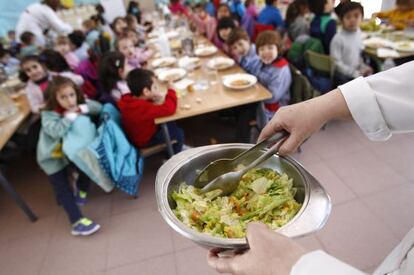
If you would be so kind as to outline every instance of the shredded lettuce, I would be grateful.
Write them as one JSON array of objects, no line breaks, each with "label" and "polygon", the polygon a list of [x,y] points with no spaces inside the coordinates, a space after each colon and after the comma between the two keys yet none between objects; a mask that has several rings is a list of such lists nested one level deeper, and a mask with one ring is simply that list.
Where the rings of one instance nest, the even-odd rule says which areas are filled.
[{"label": "shredded lettuce", "polygon": [[214,190],[204,194],[199,189],[185,183],[180,184],[178,191],[173,192],[172,197],[176,203],[176,208],[173,210],[176,216],[186,225],[198,231],[210,234],[214,236],[228,238],[240,238],[244,237],[247,223],[251,221],[260,221],[266,224],[272,229],[276,229],[282,226],[291,220],[299,210],[301,206],[294,198],[297,189],[293,187],[293,181],[285,174],[279,174],[271,169],[265,168],[256,168],[247,172],[242,178],[236,190],[228,196],[219,197],[221,192],[220,190]]}]

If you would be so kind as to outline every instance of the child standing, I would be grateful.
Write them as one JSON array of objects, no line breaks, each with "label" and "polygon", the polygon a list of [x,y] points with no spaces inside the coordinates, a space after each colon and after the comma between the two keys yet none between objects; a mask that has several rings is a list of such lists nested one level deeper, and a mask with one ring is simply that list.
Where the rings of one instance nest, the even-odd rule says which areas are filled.
[{"label": "child standing", "polygon": [[269,121],[280,107],[288,104],[290,100],[290,95],[289,91],[292,80],[291,74],[287,60],[280,56],[279,55],[282,42],[280,34],[275,31],[264,31],[259,34],[256,41],[256,47],[261,63],[257,76],[259,81],[272,93],[272,98],[268,100],[264,101],[264,106],[265,120]]},{"label": "child standing", "polygon": [[205,9],[205,5],[201,4],[197,4],[194,9],[195,13],[193,17],[197,30],[198,33],[204,35],[211,41],[213,40],[215,34],[215,30],[217,25],[217,22],[214,17],[212,17],[207,13]]},{"label": "child standing", "polygon": [[120,99],[122,95],[130,93],[130,92],[126,83],[125,80],[128,69],[127,63],[124,55],[119,52],[108,52],[103,56],[99,62],[98,69],[98,78],[100,82],[101,86],[101,93],[99,101],[107,103],[113,103],[116,107],[116,103]]},{"label": "child standing", "polygon": [[77,204],[85,204],[86,200],[86,196],[90,182],[87,176],[80,172],[77,182],[76,196],[71,188],[68,177],[68,168],[70,164],[68,160],[62,152],[62,139],[66,134],[70,128],[74,120],[80,115],[89,115],[98,114],[100,110],[100,104],[90,101],[85,103],[83,96],[77,86],[69,79],[57,75],[50,83],[47,89],[47,104],[45,110],[41,114],[41,128],[37,151],[37,161],[42,170],[47,174],[55,192],[57,200],[63,207],[72,225],[71,233],[74,235],[82,235],[84,236],[92,234],[99,230],[100,225],[83,216]]},{"label": "child standing", "polygon": [[364,12],[362,5],[356,2],[345,2],[338,11],[338,15],[342,23],[343,29],[342,31],[336,34],[332,40],[330,47],[330,54],[335,60],[337,84],[343,84],[357,77],[372,74],[372,70],[368,65],[364,64],[361,55],[363,47],[360,26]]},{"label": "child standing", "polygon": [[236,57],[241,67],[248,72],[255,75],[257,74],[261,63],[259,58],[257,54],[255,45],[251,43],[248,35],[246,31],[241,28],[236,28],[231,31],[226,42],[229,47],[230,47],[231,51]]},{"label": "child standing", "polygon": [[55,50],[61,54],[65,59],[68,64],[72,70],[76,69],[80,62],[78,58],[71,50],[70,44],[70,40],[65,36],[58,36],[55,42]]},{"label": "child standing", "polygon": [[[174,114],[177,107],[177,98],[174,90],[169,89],[162,104],[157,104],[154,102],[159,102],[165,96],[164,87],[161,86],[152,72],[144,69],[134,69],[127,75],[127,81],[131,94],[123,95],[118,103],[118,106],[121,112],[122,124],[129,138],[136,147],[142,147],[155,144],[164,143],[164,140],[161,129],[155,124],[154,119]],[[181,152],[183,145],[184,135],[183,130],[177,127],[175,123],[168,123],[168,128],[171,139],[178,141],[173,147],[175,153]]]},{"label": "child standing", "polygon": [[331,13],[333,9],[333,0],[313,0],[309,2],[309,7],[311,11],[316,15],[311,22],[310,31],[310,35],[315,38],[319,39],[322,43],[325,53],[329,55],[330,45],[331,41],[334,36],[336,32],[336,24],[335,20],[331,17]]},{"label": "child standing", "polygon": [[405,29],[409,24],[413,24],[414,22],[414,1],[412,0],[397,0],[396,3],[396,8],[392,10],[388,11],[381,12],[373,14],[374,17],[379,17],[377,18],[389,20],[389,23],[395,27],[397,29]]}]

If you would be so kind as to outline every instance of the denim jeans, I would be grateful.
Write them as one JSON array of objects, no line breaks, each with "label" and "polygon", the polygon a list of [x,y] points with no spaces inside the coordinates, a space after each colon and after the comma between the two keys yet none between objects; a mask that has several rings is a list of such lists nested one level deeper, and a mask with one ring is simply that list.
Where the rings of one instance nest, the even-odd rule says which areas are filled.
[{"label": "denim jeans", "polygon": [[[177,126],[175,122],[168,122],[167,124],[168,130],[170,137],[171,140],[175,140],[178,142],[173,145],[174,154],[175,153],[177,153],[181,152],[183,146],[184,140],[184,131],[180,128]],[[165,143],[165,139],[160,126],[159,128],[148,144],[150,146],[152,145]]]}]

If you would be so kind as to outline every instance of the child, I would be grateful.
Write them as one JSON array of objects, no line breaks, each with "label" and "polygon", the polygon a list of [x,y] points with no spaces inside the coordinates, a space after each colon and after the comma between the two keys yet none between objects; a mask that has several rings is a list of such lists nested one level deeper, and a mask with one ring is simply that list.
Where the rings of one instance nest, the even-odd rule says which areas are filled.
[{"label": "child", "polygon": [[41,62],[39,57],[34,55],[30,56],[25,56],[22,60],[20,66],[21,66],[20,79],[24,82],[28,82],[25,89],[28,99],[29,103],[32,113],[38,114],[44,106],[45,102],[44,95],[46,89],[48,85],[49,78],[47,70]]},{"label": "child", "polygon": [[205,9],[205,5],[199,4],[197,4],[194,9],[195,13],[194,17],[194,20],[197,30],[198,33],[205,36],[211,41],[214,39],[215,31],[217,24],[217,22],[214,17],[212,17],[207,13]]},{"label": "child", "polygon": [[79,75],[72,72],[69,65],[68,64],[63,56],[58,52],[54,50],[53,50],[48,49],[43,51],[40,55],[40,57],[45,66],[52,76],[56,75],[60,75],[69,78],[78,86],[82,86],[84,82],[83,78]]},{"label": "child", "polygon": [[342,5],[340,10],[338,10],[338,15],[341,21],[343,27],[342,31],[336,34],[332,40],[330,47],[330,55],[334,58],[336,67],[336,75],[340,85],[360,76],[366,76],[373,73],[371,68],[363,63],[361,56],[361,52],[363,48],[360,26],[363,18],[364,11],[362,5],[356,2],[347,2]]},{"label": "child", "polygon": [[290,95],[289,91],[292,80],[288,62],[283,57],[278,55],[280,51],[282,40],[280,34],[275,31],[264,31],[258,35],[256,42],[256,47],[261,63],[260,68],[257,75],[258,79],[273,95],[271,99],[264,101],[265,120],[269,121],[280,107],[288,104],[290,99]]},{"label": "child", "polygon": [[[142,147],[155,144],[164,143],[164,140],[161,129],[155,124],[154,119],[174,114],[177,107],[177,98],[174,90],[169,89],[163,103],[159,105],[153,102],[160,101],[165,93],[164,88],[158,82],[154,74],[150,71],[142,69],[134,69],[127,75],[127,81],[131,94],[123,95],[118,103],[121,114],[122,124],[129,138],[136,147]],[[177,127],[175,123],[169,123],[168,128],[171,139],[177,141],[173,148],[176,154],[182,150],[184,135],[183,130]]]},{"label": "child", "polygon": [[153,52],[152,50],[146,50],[139,48],[135,47],[135,46],[132,40],[127,36],[123,36],[118,38],[116,45],[116,49],[123,54],[126,59],[128,65],[132,68],[139,68],[146,63],[148,59],[152,56]]},{"label": "child", "polygon": [[20,45],[16,38],[16,32],[13,30],[9,30],[7,34],[7,38],[8,48],[12,56],[17,56],[20,50]]},{"label": "child", "polygon": [[1,68],[6,72],[7,76],[11,76],[16,73],[18,72],[18,70],[20,62],[19,60],[11,56],[10,52],[7,50],[0,48],[0,68]]},{"label": "child", "polygon": [[168,6],[171,13],[174,15],[189,17],[189,12],[185,6],[183,6],[180,0],[170,0],[170,5]]},{"label": "child", "polygon": [[55,46],[54,49],[61,54],[69,65],[72,70],[76,69],[80,62],[80,61],[76,55],[71,51],[70,40],[65,36],[58,36],[55,42]]},{"label": "child", "polygon": [[246,31],[241,28],[236,28],[231,31],[226,42],[230,48],[232,52],[237,58],[238,62],[243,69],[252,74],[256,75],[261,63],[256,51],[255,45],[251,43],[248,35]]},{"label": "child", "polygon": [[116,38],[122,35],[127,27],[127,23],[125,19],[126,18],[120,17],[116,17],[113,21],[111,25],[112,30]]},{"label": "child", "polygon": [[246,0],[244,4],[245,4],[246,13],[250,15],[251,17],[256,18],[258,16],[257,7],[255,3],[255,0]]},{"label": "child", "polygon": [[127,63],[125,59],[124,55],[119,52],[108,52],[103,56],[99,62],[98,69],[98,78],[101,85],[101,89],[100,102],[107,102],[116,105],[116,103],[121,97],[121,96],[130,92],[127,85],[125,81],[126,75],[128,71]]},{"label": "child", "polygon": [[87,43],[85,41],[85,36],[82,31],[78,30],[74,31],[68,35],[68,37],[71,43],[71,49],[81,62],[89,57],[88,52],[89,47]]},{"label": "child", "polygon": [[284,23],[279,9],[277,8],[278,0],[267,0],[265,1],[266,5],[261,11],[258,16],[257,20],[258,24],[271,26],[275,29],[282,28],[284,28]]},{"label": "child", "polygon": [[309,2],[309,7],[311,11],[316,15],[311,22],[310,31],[310,35],[315,38],[319,39],[322,43],[325,53],[329,55],[330,45],[331,41],[334,36],[336,32],[336,22],[330,15],[333,9],[333,0],[313,0]]},{"label": "child", "polygon": [[233,16],[239,21],[242,19],[246,11],[245,6],[242,2],[241,0],[232,0],[231,2],[230,9]]},{"label": "child", "polygon": [[97,24],[98,18],[92,17],[91,18],[86,20],[82,22],[83,29],[85,33],[85,40],[89,48],[91,49],[95,48],[96,43],[99,38],[100,34],[100,33],[97,28],[98,26],[98,22]]},{"label": "child", "polygon": [[216,35],[214,39],[214,41],[215,45],[225,52],[226,54],[230,54],[230,50],[228,47],[225,42],[227,39],[231,31],[235,28],[236,28],[236,25],[231,17],[225,17],[221,19],[218,22],[216,30]]},{"label": "child", "polygon": [[286,18],[285,22],[287,27],[288,34],[291,41],[295,41],[299,37],[309,37],[310,21],[310,12],[309,7],[308,0],[296,0],[290,4],[287,10]]},{"label": "child", "polygon": [[23,57],[30,55],[36,55],[39,53],[39,49],[37,45],[35,44],[36,40],[36,36],[32,33],[27,31],[25,32],[23,32],[20,37],[21,42],[22,42],[20,50],[20,55]]},{"label": "child", "polygon": [[77,182],[76,195],[71,188],[68,176],[69,161],[62,152],[62,139],[67,133],[77,116],[97,114],[100,110],[100,104],[90,101],[86,102],[77,86],[69,79],[57,76],[50,83],[47,89],[47,102],[45,110],[41,114],[41,128],[39,140],[37,148],[37,160],[39,165],[48,176],[49,180],[52,184],[57,201],[62,205],[72,225],[72,234],[86,236],[94,233],[99,230],[100,225],[83,216],[77,204],[82,205],[86,203],[86,197],[90,182],[87,176],[80,172]]},{"label": "child", "polygon": [[138,23],[137,19],[134,15],[128,14],[125,18],[125,19],[127,23],[127,28],[126,32],[134,31],[138,41],[140,40],[144,41],[145,39],[146,28]]},{"label": "child", "polygon": [[399,30],[404,29],[409,25],[414,23],[414,0],[396,0],[396,8],[392,10],[386,11],[381,12],[373,14],[374,17],[378,17],[381,19],[385,19],[389,21],[389,23]]},{"label": "child", "polygon": [[219,5],[217,9],[217,13],[216,18],[217,16],[217,21],[218,21],[225,17],[231,17],[232,15],[229,6],[225,3],[223,3]]}]

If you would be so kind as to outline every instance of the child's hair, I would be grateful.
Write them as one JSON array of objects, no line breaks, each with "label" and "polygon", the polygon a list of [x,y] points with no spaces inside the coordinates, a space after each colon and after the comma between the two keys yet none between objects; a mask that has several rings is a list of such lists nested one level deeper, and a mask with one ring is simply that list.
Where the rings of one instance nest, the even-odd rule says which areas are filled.
[{"label": "child's hair", "polygon": [[301,11],[301,7],[308,7],[309,5],[309,1],[307,0],[296,0],[290,4],[287,9],[285,22],[286,22],[287,27],[288,26],[294,22],[296,18],[300,15]]},{"label": "child's hair", "polygon": [[20,40],[26,45],[30,45],[32,43],[35,36],[32,32],[27,31],[23,32],[20,36]]},{"label": "child's hair", "polygon": [[99,62],[98,69],[98,75],[103,88],[105,92],[111,92],[116,86],[118,81],[122,80],[119,74],[119,69],[123,69],[125,64],[125,57],[120,52],[116,52],[108,52],[103,55]]},{"label": "child's hair", "polygon": [[221,37],[219,33],[220,30],[229,28],[232,29],[236,28],[236,26],[233,18],[231,17],[225,17],[221,19],[220,19],[217,24],[217,28],[216,29],[218,38],[223,42],[225,41],[221,38]]},{"label": "child's hair", "polygon": [[126,20],[127,25],[129,28],[133,27],[132,25],[135,21],[138,22],[135,16],[131,14],[127,14],[125,17],[125,22]]},{"label": "child's hair", "polygon": [[217,15],[219,10],[223,8],[226,8],[231,16],[231,11],[229,6],[227,6],[229,5],[225,3],[221,3],[217,8],[216,13],[216,17]]},{"label": "child's hair", "polygon": [[67,62],[65,58],[58,52],[54,50],[50,49],[46,49],[42,51],[40,55],[40,59],[44,64],[49,71],[55,72],[59,73],[67,71],[71,71],[70,67]]},{"label": "child's hair", "polygon": [[250,39],[248,34],[243,28],[237,27],[238,28],[234,28],[230,33],[229,36],[226,41],[226,44],[230,46],[231,46],[240,40],[245,40],[249,42],[250,42]]},{"label": "child's hair", "polygon": [[340,19],[343,20],[343,17],[349,12],[355,10],[359,10],[361,13],[363,18],[364,14],[364,10],[363,6],[360,3],[349,1],[342,3],[338,9],[339,10],[335,10],[335,11]]},{"label": "child's hair", "polygon": [[29,55],[24,57],[23,57],[20,64],[19,78],[22,82],[26,82],[29,81],[29,78],[23,70],[22,67],[23,69],[24,64],[31,61],[32,62],[34,62],[39,63],[43,68],[44,66],[39,56],[35,55]]},{"label": "child's hair", "polygon": [[58,45],[66,45],[70,44],[70,41],[68,37],[66,36],[61,35],[57,37],[55,41],[55,44]]},{"label": "child's hair", "polygon": [[309,7],[310,9],[315,15],[320,16],[324,14],[325,5],[327,2],[332,0],[312,0],[310,1],[309,2]]},{"label": "child's hair", "polygon": [[68,37],[71,42],[77,49],[81,47],[85,40],[85,36],[83,32],[79,30],[76,30],[74,31],[68,35]]},{"label": "child's hair", "polygon": [[117,16],[119,17],[114,18],[114,19],[110,25],[110,26],[114,32],[116,34],[117,34],[115,28],[116,25],[118,21],[122,20],[125,21],[125,18],[123,17]]},{"label": "child's hair", "polygon": [[278,1],[276,0],[265,0],[266,5],[272,5],[276,2]]},{"label": "child's hair", "polygon": [[66,86],[70,86],[75,90],[77,99],[77,105],[85,103],[85,99],[83,94],[80,89],[71,79],[61,76],[54,76],[50,82],[49,82],[45,92],[45,100],[46,104],[45,109],[51,111],[56,109],[59,107],[61,107],[58,102],[56,98],[57,98],[57,92],[61,89]]},{"label": "child's hair", "polygon": [[279,56],[282,48],[282,38],[279,32],[272,30],[267,30],[260,33],[259,34],[256,39],[255,43],[256,45],[256,49],[257,53],[259,52],[259,48],[265,45],[276,45],[276,46],[278,50],[278,54]]},{"label": "child's hair", "polygon": [[205,12],[206,4],[201,3],[197,3],[193,8],[193,9],[196,13],[198,10],[204,10]]},{"label": "child's hair", "polygon": [[153,77],[155,77],[154,73],[151,71],[144,69],[136,68],[138,69],[134,69],[128,73],[127,78],[127,85],[131,92],[131,94],[138,97],[138,96],[142,95],[144,88],[151,89],[151,87],[153,83]]},{"label": "child's hair", "polygon": [[97,26],[97,21],[99,20],[98,17],[91,16],[91,18],[87,19],[82,22],[82,25],[85,29],[90,30],[95,29]]}]

